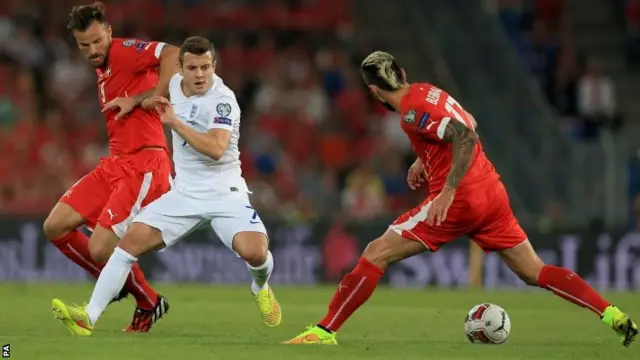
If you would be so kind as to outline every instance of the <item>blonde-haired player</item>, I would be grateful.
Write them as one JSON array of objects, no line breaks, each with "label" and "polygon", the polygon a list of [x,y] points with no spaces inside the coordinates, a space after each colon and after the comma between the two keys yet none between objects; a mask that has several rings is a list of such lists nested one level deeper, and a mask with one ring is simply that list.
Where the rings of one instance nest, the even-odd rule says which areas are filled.
[{"label": "blonde-haired player", "polygon": [[[410,139],[418,158],[409,170],[408,181],[412,186],[428,180],[430,194],[420,205],[400,216],[385,233],[368,245],[354,270],[345,276],[329,305],[328,312],[318,324],[287,342],[291,344],[337,344],[336,334],[349,317],[368,300],[388,266],[409,257],[427,251],[434,252],[444,245],[464,236],[472,238],[483,250],[497,252],[507,266],[527,284],[547,289],[563,299],[592,311],[617,333],[624,346],[629,346],[638,335],[638,328],[629,316],[604,299],[576,273],[564,268],[544,264],[534,250],[511,210],[508,195],[495,169],[486,156],[477,136],[472,118],[454,98],[440,88],[428,83],[408,83],[405,74],[391,54],[379,51],[370,54],[362,63],[361,73],[372,95],[386,107],[401,114],[399,124]],[[428,179],[421,177],[426,172]]]}]

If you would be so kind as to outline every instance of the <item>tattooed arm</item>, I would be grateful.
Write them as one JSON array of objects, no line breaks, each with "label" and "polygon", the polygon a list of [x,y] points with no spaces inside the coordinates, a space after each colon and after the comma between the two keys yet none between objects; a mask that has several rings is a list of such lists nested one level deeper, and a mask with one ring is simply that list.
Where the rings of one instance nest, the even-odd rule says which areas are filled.
[{"label": "tattooed arm", "polygon": [[153,94],[155,90],[154,88],[151,89],[145,92],[138,94],[132,97],[135,103],[135,106],[137,106],[141,105],[143,101],[151,97]]},{"label": "tattooed arm", "polygon": [[477,134],[470,128],[458,121],[454,120],[450,120],[446,126],[442,140],[452,143],[452,149],[453,155],[451,168],[446,180],[446,187],[452,190],[456,190],[472,161],[475,146],[478,141]]}]

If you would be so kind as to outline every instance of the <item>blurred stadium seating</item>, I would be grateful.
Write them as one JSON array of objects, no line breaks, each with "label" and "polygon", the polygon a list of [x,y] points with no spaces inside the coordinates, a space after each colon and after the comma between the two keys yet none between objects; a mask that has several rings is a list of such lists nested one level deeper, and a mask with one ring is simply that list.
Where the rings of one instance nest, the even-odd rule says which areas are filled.
[{"label": "blurred stadium seating", "polygon": [[[393,116],[371,101],[360,81],[357,66],[364,53],[380,47],[396,54],[413,79],[437,82],[450,91],[477,116],[486,146],[512,193],[514,207],[525,224],[584,225],[593,220],[611,225],[636,224],[632,201],[640,192],[640,172],[637,165],[637,122],[640,104],[633,99],[640,75],[635,69],[640,57],[640,3],[635,0],[609,2],[588,1],[593,7],[569,0],[401,1],[394,7],[382,1],[318,0],[149,0],[127,1],[108,1],[108,16],[117,36],[157,39],[177,44],[187,35],[204,35],[213,40],[219,51],[219,73],[238,95],[243,112],[241,137],[243,170],[253,190],[255,207],[293,222],[341,214],[360,221],[398,213],[422,197],[409,192],[404,182],[405,170],[413,155]],[[1,213],[44,215],[64,191],[107,154],[103,120],[98,108],[93,72],[80,57],[64,27],[72,1],[3,1],[0,5],[0,207]],[[622,126],[605,126],[593,136],[586,136],[578,108],[577,88],[587,59],[595,58],[615,84]],[[372,10],[387,5],[387,11]],[[587,29],[595,23],[599,31]]]}]

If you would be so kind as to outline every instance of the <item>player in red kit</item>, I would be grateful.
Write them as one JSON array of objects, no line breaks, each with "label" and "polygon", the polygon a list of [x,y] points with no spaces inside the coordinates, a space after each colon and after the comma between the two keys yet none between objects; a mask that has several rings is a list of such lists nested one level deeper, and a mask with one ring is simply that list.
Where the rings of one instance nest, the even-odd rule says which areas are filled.
[{"label": "player in red kit", "polygon": [[[101,160],[95,169],[82,178],[65,193],[50,213],[44,224],[44,230],[47,237],[63,254],[97,278],[120,238],[126,231],[136,213],[170,189],[171,164],[162,125],[155,111],[147,111],[140,106],[146,98],[156,95],[162,95],[177,66],[177,49],[165,43],[113,38],[110,26],[106,23],[103,4],[97,3],[90,6],[75,6],[71,13],[68,28],[72,33],[81,52],[96,69],[99,100],[105,115],[109,140],[110,156]],[[151,288],[137,264],[128,275],[126,284],[117,300],[130,294],[136,298],[137,306],[132,322],[124,331],[145,332],[169,310],[167,301]],[[83,224],[93,230],[90,239],[77,229]]]},{"label": "player in red kit", "polygon": [[568,301],[592,311],[618,334],[624,346],[629,346],[638,334],[638,327],[628,316],[605,300],[577,274],[567,269],[544,264],[535,252],[511,210],[508,195],[493,166],[486,156],[475,131],[475,120],[447,93],[431,84],[423,83],[410,84],[406,82],[406,75],[390,54],[378,51],[371,54],[362,62],[361,73],[373,96],[387,108],[401,113],[400,125],[410,139],[418,158],[409,170],[407,182],[413,188],[428,180],[429,195],[423,203],[399,217],[383,235],[368,245],[354,270],[344,277],[329,306],[328,313],[318,324],[285,343],[292,344],[336,344],[336,333],[347,319],[371,296],[384,272],[389,265],[425,251],[435,252],[443,245],[463,236],[468,236],[487,252],[496,250],[507,266],[529,285],[542,287]]}]

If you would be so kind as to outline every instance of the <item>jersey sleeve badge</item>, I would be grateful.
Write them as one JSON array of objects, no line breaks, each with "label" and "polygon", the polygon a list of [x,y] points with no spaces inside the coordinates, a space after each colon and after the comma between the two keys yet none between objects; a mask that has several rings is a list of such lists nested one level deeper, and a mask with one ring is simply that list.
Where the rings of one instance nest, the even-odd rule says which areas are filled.
[{"label": "jersey sleeve badge", "polygon": [[124,47],[130,47],[134,45],[135,45],[136,41],[135,39],[126,39],[128,40],[124,40],[122,44],[123,44]]},{"label": "jersey sleeve badge", "polygon": [[412,110],[414,109],[410,110],[403,116],[403,121],[406,123],[410,124],[415,123],[416,119],[415,120],[416,114],[416,110]]},{"label": "jersey sleeve badge", "polygon": [[231,105],[227,103],[221,103],[216,106],[216,111],[219,116],[225,118],[229,116],[231,112]]}]

